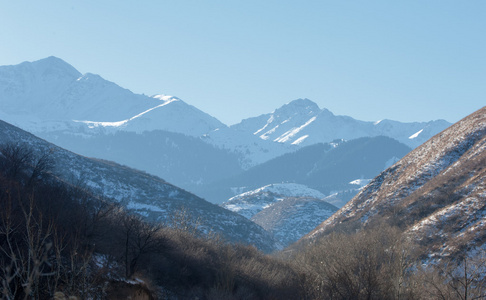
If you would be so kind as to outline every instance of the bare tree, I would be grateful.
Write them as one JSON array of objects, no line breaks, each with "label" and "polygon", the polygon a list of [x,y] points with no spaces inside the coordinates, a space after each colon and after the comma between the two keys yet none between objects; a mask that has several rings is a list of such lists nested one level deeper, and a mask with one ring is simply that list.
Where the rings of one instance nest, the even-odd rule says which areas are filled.
[{"label": "bare tree", "polygon": [[53,150],[46,151],[38,155],[34,153],[34,152],[30,146],[22,144],[7,143],[0,146],[0,158],[0,167],[6,176],[12,180],[19,180],[21,175],[24,173],[28,176],[27,186],[31,186],[38,182],[42,177],[45,174],[53,168],[54,164],[51,155]]},{"label": "bare tree", "polygon": [[32,186],[33,185],[43,178],[44,174],[45,174],[50,171],[51,171],[54,166],[54,163],[51,156],[52,152],[52,150],[47,151],[49,152],[45,152],[38,156],[33,156],[31,163],[32,171],[31,175],[27,184],[28,186]]},{"label": "bare tree", "polygon": [[4,171],[5,175],[12,179],[18,179],[22,171],[29,166],[32,161],[33,157],[33,152],[29,147],[25,147],[18,144],[9,143],[0,146],[0,152],[4,159],[0,161],[0,168]]},{"label": "bare tree", "polygon": [[41,287],[41,281],[53,276],[54,274],[51,267],[51,262],[49,258],[52,251],[52,243],[51,239],[53,230],[53,224],[44,224],[41,218],[36,218],[35,213],[34,200],[31,196],[28,207],[21,206],[24,218],[20,224],[15,224],[12,217],[11,205],[7,206],[1,217],[0,236],[2,236],[3,243],[0,246],[0,251],[2,258],[1,264],[3,272],[2,289],[2,294],[5,299],[16,299],[22,295],[25,300],[32,296],[37,299],[40,298],[40,293],[45,292]]},{"label": "bare tree", "polygon": [[459,259],[445,258],[442,262],[435,264],[431,264],[425,271],[425,289],[431,297],[439,299],[459,299],[463,300],[486,299],[486,257],[484,253],[473,256],[469,256],[464,252]]},{"label": "bare tree", "polygon": [[169,226],[175,230],[175,232],[183,232],[188,233],[194,236],[198,234],[200,225],[201,225],[202,221],[200,218],[195,218],[188,212],[187,208],[183,207],[177,210],[172,214],[171,214]]},{"label": "bare tree", "polygon": [[162,227],[162,225],[154,225],[144,222],[140,217],[133,215],[125,215],[122,220],[121,232],[123,236],[124,246],[124,253],[125,275],[128,278],[132,276],[137,270],[139,260],[148,255],[162,252],[165,247],[165,239],[159,234]]}]

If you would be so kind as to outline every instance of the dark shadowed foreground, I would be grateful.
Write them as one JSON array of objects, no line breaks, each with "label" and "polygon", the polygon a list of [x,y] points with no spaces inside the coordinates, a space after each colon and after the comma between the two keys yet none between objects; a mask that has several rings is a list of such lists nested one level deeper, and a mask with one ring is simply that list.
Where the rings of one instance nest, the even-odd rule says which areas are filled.
[{"label": "dark shadowed foreground", "polygon": [[290,252],[279,253],[272,256],[262,254],[253,247],[228,244],[216,236],[199,236],[184,212],[173,218],[174,222],[168,225],[150,224],[89,192],[82,184],[66,184],[48,173],[53,163],[47,155],[39,155],[24,145],[2,145],[0,160],[0,254],[1,280],[0,291],[3,299],[63,299],[70,296],[81,299],[196,299],[471,299],[484,296],[484,259],[457,256],[455,260],[444,260],[434,265],[422,266],[416,252],[421,250],[402,236],[401,231],[386,224],[358,231],[335,233]]}]

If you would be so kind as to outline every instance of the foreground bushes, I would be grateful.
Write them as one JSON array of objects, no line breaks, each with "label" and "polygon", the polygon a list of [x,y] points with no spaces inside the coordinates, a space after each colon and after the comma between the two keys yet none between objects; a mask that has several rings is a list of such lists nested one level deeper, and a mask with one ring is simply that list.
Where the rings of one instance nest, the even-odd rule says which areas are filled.
[{"label": "foreground bushes", "polygon": [[473,257],[468,256],[467,252],[459,252],[450,257],[432,258],[428,257],[427,249],[416,244],[399,229],[383,223],[374,225],[373,227],[352,232],[331,233],[313,242],[313,245],[306,245],[290,258],[307,270],[308,278],[315,281],[306,283],[307,294],[311,294],[313,299],[474,299],[486,299],[486,257],[483,249],[479,249]]},{"label": "foreground bushes", "polygon": [[415,298],[415,287],[410,273],[414,262],[412,248],[409,243],[402,239],[399,230],[389,227],[357,232],[353,234],[339,233],[331,234],[318,241],[311,247],[304,249],[296,255],[296,260],[306,267],[307,271],[314,275],[315,283],[313,284],[314,298],[325,299],[404,299]]}]

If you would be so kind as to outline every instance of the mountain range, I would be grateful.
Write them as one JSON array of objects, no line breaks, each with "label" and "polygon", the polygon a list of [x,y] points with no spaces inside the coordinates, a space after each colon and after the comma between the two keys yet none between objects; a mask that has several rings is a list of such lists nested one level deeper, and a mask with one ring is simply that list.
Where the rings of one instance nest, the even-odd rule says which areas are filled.
[{"label": "mountain range", "polygon": [[[419,123],[403,123],[386,120],[379,122],[366,122],[343,116],[336,116],[307,99],[294,100],[269,114],[247,119],[238,124],[228,127],[213,117],[188,104],[176,97],[164,95],[149,96],[136,94],[92,73],[82,74],[69,64],[56,57],[49,57],[42,60],[0,67],[0,118],[60,146],[84,155],[116,161],[149,172],[175,184],[190,190],[228,177],[287,153],[293,152],[305,146],[320,143],[330,143],[337,139],[349,140],[354,138],[384,135],[395,139],[413,148],[450,125],[443,120]],[[203,149],[200,156],[195,156],[193,161],[211,161],[211,166],[224,172],[208,172],[208,164],[187,163],[187,153],[177,155],[177,145],[182,143],[188,145],[187,149]],[[164,139],[168,142],[160,150],[150,144],[156,139]],[[145,152],[135,148],[134,144],[143,145]],[[225,157],[220,163],[213,159],[218,156]],[[138,135],[122,135],[127,132]],[[164,167],[173,163],[173,167]],[[179,133],[176,139],[174,133]]]},{"label": "mountain range", "polygon": [[214,118],[187,104],[176,97],[157,95],[151,97],[135,94],[95,74],[87,73],[83,75],[70,65],[59,58],[53,57],[33,62],[26,62],[13,66],[0,66],[0,99],[2,99],[2,118],[35,133],[39,132],[61,130],[72,130],[80,127],[106,129],[107,131],[119,129],[137,132],[156,130],[167,130],[193,136],[199,136],[224,125]]},{"label": "mountain range", "polygon": [[449,126],[448,122],[441,120],[426,122],[405,123],[389,120],[382,120],[374,122],[359,121],[347,116],[337,116],[328,110],[319,108],[317,104],[308,99],[297,99],[277,109],[271,113],[244,120],[240,123],[232,126],[234,130],[250,132],[264,140],[271,140],[276,142],[302,146],[325,142],[330,142],[336,139],[342,139],[349,140],[361,137],[385,136],[391,137],[413,148],[421,144],[433,135]]}]

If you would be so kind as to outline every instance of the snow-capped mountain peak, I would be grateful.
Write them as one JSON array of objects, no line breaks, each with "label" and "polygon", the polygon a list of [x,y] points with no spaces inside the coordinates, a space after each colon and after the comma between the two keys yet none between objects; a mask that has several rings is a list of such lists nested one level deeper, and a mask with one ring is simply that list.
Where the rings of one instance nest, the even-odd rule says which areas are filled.
[{"label": "snow-capped mountain peak", "polygon": [[312,115],[319,112],[321,110],[318,105],[314,102],[306,98],[301,98],[292,101],[275,110],[272,114],[277,115],[292,115],[305,114]]},{"label": "snow-capped mountain peak", "polygon": [[413,148],[418,146],[426,140],[449,126],[448,122],[441,120],[426,122],[403,123],[386,119],[375,122],[368,122],[357,120],[347,116],[335,115],[327,109],[320,109],[317,104],[308,99],[298,99],[288,103],[268,114],[244,120],[240,123],[232,126],[235,130],[250,132],[261,139],[300,146],[305,146],[317,143],[328,143],[338,139],[349,140],[367,136],[384,136],[391,137]]},{"label": "snow-capped mountain peak", "polygon": [[81,76],[81,73],[75,69],[72,65],[59,58],[54,56],[48,57],[31,63],[25,62],[19,65],[27,68],[31,68],[37,71],[37,74],[42,75],[46,75],[50,74],[51,75],[56,74],[60,76],[67,76],[71,78],[77,78]]},{"label": "snow-capped mountain peak", "polygon": [[0,117],[22,128],[41,135],[48,131],[71,128],[77,130],[86,125],[90,128],[99,127],[136,132],[156,130],[166,130],[192,136],[200,136],[225,125],[213,117],[183,102],[179,98],[162,94],[151,97],[135,94],[95,74],[90,73],[82,74],[73,67],[61,59],[54,57],[49,57],[35,62],[27,62],[17,65],[0,67]]}]

